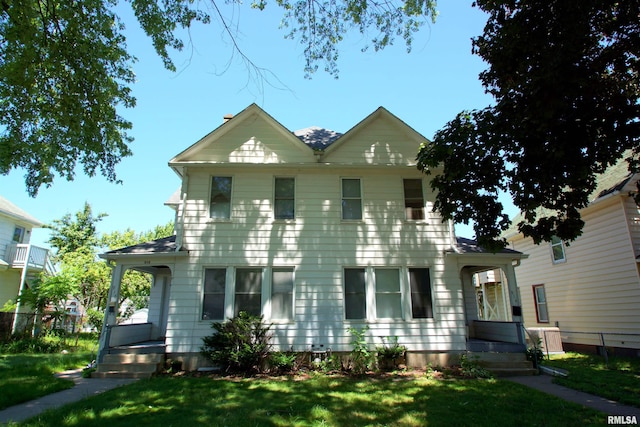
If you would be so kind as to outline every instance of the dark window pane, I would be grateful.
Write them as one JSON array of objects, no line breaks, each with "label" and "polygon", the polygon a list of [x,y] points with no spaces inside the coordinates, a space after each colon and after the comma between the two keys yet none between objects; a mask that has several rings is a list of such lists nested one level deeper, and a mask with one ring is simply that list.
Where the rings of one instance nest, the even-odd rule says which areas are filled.
[{"label": "dark window pane", "polygon": [[412,318],[433,318],[433,312],[430,282],[429,269],[423,268],[415,268],[409,269],[411,294]]},{"label": "dark window pane", "polygon": [[220,320],[224,318],[224,309],[226,286],[226,269],[223,268],[219,269],[206,269],[205,272],[204,293],[203,297],[202,320]]},{"label": "dark window pane", "polygon": [[365,269],[345,269],[344,273],[345,277],[345,313],[346,319],[364,319],[366,315],[365,284]]},{"label": "dark window pane", "polygon": [[231,193],[232,177],[213,177],[212,180],[210,200],[210,217],[220,219],[230,219],[231,203]]},{"label": "dark window pane", "polygon": [[424,209],[424,201],[422,185],[422,179],[404,179],[403,182],[404,187],[406,219],[414,220],[423,219],[425,218]]}]

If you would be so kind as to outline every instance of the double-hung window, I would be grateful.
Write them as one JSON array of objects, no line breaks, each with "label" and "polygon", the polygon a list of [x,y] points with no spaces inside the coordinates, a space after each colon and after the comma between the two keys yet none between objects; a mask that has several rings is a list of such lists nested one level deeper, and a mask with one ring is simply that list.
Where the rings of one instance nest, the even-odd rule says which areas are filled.
[{"label": "double-hung window", "polygon": [[551,247],[552,257],[553,263],[560,263],[566,261],[564,245],[561,239],[554,235],[551,239],[551,244],[550,242]]},{"label": "double-hung window", "polygon": [[18,243],[23,243],[24,239],[25,232],[25,228],[18,226],[16,226],[14,230],[13,239],[12,237],[13,242]]},{"label": "double-hung window", "polygon": [[407,220],[421,220],[425,218],[425,211],[424,213],[425,206],[423,194],[422,179],[404,179],[403,182],[404,191],[405,213]]},{"label": "double-hung window", "polygon": [[358,220],[362,219],[362,204],[361,183],[360,179],[354,178],[343,178],[341,183],[342,189],[342,220]]},{"label": "double-hung window", "polygon": [[242,311],[252,315],[261,316],[262,300],[262,268],[236,268],[235,287],[235,300],[234,315],[236,316]]},{"label": "double-hung window", "polygon": [[401,294],[400,275],[398,269],[391,269],[375,268],[375,285],[376,315],[377,318],[402,318],[402,305]]},{"label": "double-hung window", "polygon": [[217,219],[229,219],[231,214],[231,199],[232,177],[224,177],[217,176],[212,177],[210,198],[210,213],[209,211],[210,218]]},{"label": "double-hung window", "polygon": [[280,178],[276,177],[275,180],[274,203],[274,215],[275,219],[295,219],[295,179],[287,177]]},{"label": "double-hung window", "polygon": [[433,307],[431,293],[431,289],[429,269],[427,268],[410,268],[409,273],[411,297],[412,318],[433,318]]},{"label": "double-hung window", "polygon": [[348,268],[344,270],[345,310],[345,319],[366,319],[366,293],[365,270],[364,268]]},{"label": "double-hung window", "polygon": [[292,320],[294,315],[293,309],[294,305],[293,295],[294,285],[293,268],[272,268],[271,287],[271,318],[278,320]]},{"label": "double-hung window", "polygon": [[226,268],[213,268],[205,270],[204,291],[203,299],[202,318],[204,320],[220,320],[224,319],[225,309],[226,272]]},{"label": "double-hung window", "polygon": [[532,286],[537,319],[538,323],[548,323],[549,321],[548,310],[545,290],[544,285],[540,284],[541,285],[534,285]]}]

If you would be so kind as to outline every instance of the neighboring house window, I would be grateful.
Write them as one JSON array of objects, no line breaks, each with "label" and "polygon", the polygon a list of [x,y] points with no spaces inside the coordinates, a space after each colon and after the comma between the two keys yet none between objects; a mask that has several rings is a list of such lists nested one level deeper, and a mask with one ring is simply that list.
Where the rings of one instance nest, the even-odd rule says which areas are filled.
[{"label": "neighboring house window", "polygon": [[293,268],[272,268],[271,299],[271,319],[283,319],[289,320],[293,319],[293,310],[294,302],[293,298],[294,280],[293,275],[294,271]]},{"label": "neighboring house window", "polygon": [[241,310],[249,314],[258,316],[261,315],[262,275],[262,268],[236,268],[235,291],[235,304],[234,315],[237,316]]},{"label": "neighboring house window", "polygon": [[411,295],[412,318],[433,318],[433,310],[431,292],[430,276],[428,268],[410,268],[409,272]]},{"label": "neighboring house window", "polygon": [[231,211],[231,197],[232,177],[212,177],[210,204],[210,218],[219,219],[229,219]]},{"label": "neighboring house window", "polygon": [[344,270],[345,298],[345,319],[366,319],[366,305],[365,272],[365,268],[348,268]]},{"label": "neighboring house window", "polygon": [[538,323],[548,323],[549,321],[547,302],[546,297],[544,285],[533,285],[534,303],[535,303],[536,313]]},{"label": "neighboring house window", "polygon": [[205,270],[205,277],[203,301],[202,320],[222,320],[224,317],[226,278],[226,268],[213,268]]},{"label": "neighboring house window", "polygon": [[557,263],[566,261],[565,252],[564,246],[562,240],[556,236],[552,236],[551,242],[551,246],[553,262]]},{"label": "neighboring house window", "polygon": [[422,179],[404,179],[403,182],[404,189],[405,211],[407,220],[420,220],[425,218],[424,205],[425,207],[424,201],[422,183]]},{"label": "neighboring house window", "polygon": [[376,318],[402,318],[401,290],[400,286],[399,269],[375,269],[375,286],[376,308]]},{"label": "neighboring house window", "polygon": [[362,207],[361,184],[360,179],[350,178],[342,179],[342,219],[347,220],[358,220],[362,219]]},{"label": "neighboring house window", "polygon": [[295,178],[275,178],[274,212],[275,219],[294,219],[295,215]]},{"label": "neighboring house window", "polygon": [[13,242],[19,243],[23,243],[24,239],[25,230],[23,227],[17,226],[16,226],[14,230],[13,239],[12,237]]}]

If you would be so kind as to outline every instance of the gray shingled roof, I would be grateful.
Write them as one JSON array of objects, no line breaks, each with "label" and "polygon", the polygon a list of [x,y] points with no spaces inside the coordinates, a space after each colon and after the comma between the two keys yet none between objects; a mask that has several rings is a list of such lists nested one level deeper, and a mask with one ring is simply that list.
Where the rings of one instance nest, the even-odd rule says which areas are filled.
[{"label": "gray shingled roof", "polygon": [[41,227],[43,223],[37,219],[2,196],[0,196],[0,212],[11,217],[19,219],[27,222],[37,227]]},{"label": "gray shingled roof", "polygon": [[176,244],[176,236],[174,235],[168,237],[155,240],[114,250],[106,252],[103,256],[116,255],[135,255],[154,254],[171,253],[176,252],[177,245]]},{"label": "gray shingled roof", "polygon": [[315,150],[325,150],[335,141],[342,136],[342,134],[328,129],[313,126],[307,128],[301,129],[294,132],[294,135],[298,137],[302,141],[311,148]]},{"label": "gray shingled roof", "polygon": [[[485,249],[479,246],[475,240],[465,238],[461,237],[456,237],[456,247],[458,253],[467,254],[492,254],[492,252]],[[496,253],[501,254],[508,254],[521,255],[521,252],[506,248],[505,248],[500,251]]]}]

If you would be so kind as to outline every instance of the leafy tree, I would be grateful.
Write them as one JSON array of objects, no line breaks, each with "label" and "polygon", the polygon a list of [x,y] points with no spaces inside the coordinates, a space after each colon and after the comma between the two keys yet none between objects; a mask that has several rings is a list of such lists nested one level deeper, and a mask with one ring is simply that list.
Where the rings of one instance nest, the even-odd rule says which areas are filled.
[{"label": "leafy tree", "polygon": [[525,219],[517,225],[520,231],[538,243],[555,235],[568,242],[581,234],[583,223],[578,210],[586,206],[596,185],[596,176],[624,157],[629,157],[630,168],[637,171],[640,135],[639,107],[640,91],[640,2],[636,0],[605,2],[598,0],[478,0],[475,5],[490,15],[483,34],[473,40],[473,51],[490,65],[480,76],[483,87],[496,98],[494,104],[482,110],[462,112],[435,135],[433,143],[421,147],[418,157],[418,168],[433,176],[431,187],[438,191],[435,207],[445,218],[460,223],[474,222],[476,237],[480,244],[496,250],[506,244],[499,236],[509,225],[509,219],[497,197],[502,192],[509,194]]},{"label": "leafy tree", "polygon": [[[123,23],[116,12],[123,2],[116,0],[89,0],[67,1],[45,0],[1,1],[0,8],[0,158],[0,174],[7,174],[14,168],[24,168],[27,191],[34,197],[42,185],[50,186],[56,174],[72,181],[79,162],[84,173],[92,177],[98,172],[112,182],[118,182],[115,169],[121,158],[131,155],[129,130],[133,125],[118,114],[118,109],[136,106],[131,87],[135,78],[133,67],[135,59],[127,50]],[[364,34],[371,28],[375,33],[370,42],[377,51],[391,44],[396,36],[402,37],[410,48],[413,34],[428,16],[435,17],[435,0],[388,0],[373,3],[357,0],[278,0],[274,3],[284,10],[282,26],[287,29],[286,37],[297,40],[304,46],[306,76],[314,73],[322,61],[327,72],[337,75],[338,46],[346,33],[355,28]],[[210,11],[215,14],[215,20],[231,38],[235,47],[239,49],[233,29],[238,25],[226,20],[215,0],[204,3],[187,0],[128,0],[136,18],[168,70],[176,71],[169,50],[181,50],[185,45],[178,34],[196,23],[211,23]],[[267,5],[266,0],[252,0],[251,7],[263,10]],[[231,0],[233,6],[241,5],[240,0]]]},{"label": "leafy tree", "polygon": [[73,253],[81,249],[95,254],[95,250],[98,243],[97,223],[101,221],[108,214],[102,213],[94,216],[92,209],[89,203],[85,202],[83,209],[75,213],[74,217],[70,214],[66,214],[60,219],[53,220],[51,224],[45,226],[51,230],[51,236],[48,243],[57,250],[55,255],[60,259],[64,258],[67,254]]}]

